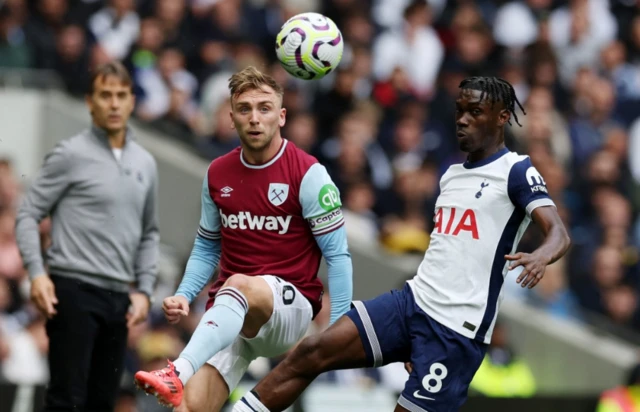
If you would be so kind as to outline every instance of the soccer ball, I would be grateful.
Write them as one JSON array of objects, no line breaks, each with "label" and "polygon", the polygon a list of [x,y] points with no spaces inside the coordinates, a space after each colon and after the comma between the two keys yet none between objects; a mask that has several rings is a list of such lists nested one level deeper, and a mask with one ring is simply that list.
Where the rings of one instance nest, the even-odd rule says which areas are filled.
[{"label": "soccer ball", "polygon": [[344,45],[341,32],[332,20],[321,14],[309,12],[296,15],[285,22],[277,36],[275,48],[278,59],[286,71],[295,77],[306,80],[321,79],[337,67],[342,57]]}]

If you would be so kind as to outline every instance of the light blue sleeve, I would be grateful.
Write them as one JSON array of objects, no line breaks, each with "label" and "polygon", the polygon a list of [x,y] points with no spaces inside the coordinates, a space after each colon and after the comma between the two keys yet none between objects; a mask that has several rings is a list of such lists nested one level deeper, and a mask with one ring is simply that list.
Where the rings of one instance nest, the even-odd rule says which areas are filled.
[{"label": "light blue sleeve", "polygon": [[345,226],[341,227],[329,233],[315,237],[318,244],[327,262],[328,270],[328,278],[331,307],[330,324],[333,324],[338,318],[346,313],[350,308],[352,299],[353,289],[352,275],[353,273],[351,257],[348,249],[346,231]]},{"label": "light blue sleeve", "polygon": [[185,296],[190,303],[209,282],[214,271],[219,262],[221,254],[220,225],[220,219],[218,209],[210,196],[208,184],[208,177],[205,177],[202,188],[201,199],[201,216],[200,223],[192,251],[186,266],[185,273],[176,293],[176,295]]},{"label": "light blue sleeve", "polygon": [[210,194],[209,187],[208,176],[205,176],[202,187],[201,196],[201,215],[198,233],[203,238],[211,240],[219,240],[221,235],[220,232],[220,216],[219,211]]},{"label": "light blue sleeve", "polygon": [[303,215],[307,220],[326,261],[328,269],[328,282],[331,308],[330,325],[350,309],[352,299],[353,287],[352,277],[353,271],[351,257],[349,252],[343,214],[341,208],[340,193],[328,174],[324,166],[316,163],[307,171],[301,182],[299,199],[302,206]]}]

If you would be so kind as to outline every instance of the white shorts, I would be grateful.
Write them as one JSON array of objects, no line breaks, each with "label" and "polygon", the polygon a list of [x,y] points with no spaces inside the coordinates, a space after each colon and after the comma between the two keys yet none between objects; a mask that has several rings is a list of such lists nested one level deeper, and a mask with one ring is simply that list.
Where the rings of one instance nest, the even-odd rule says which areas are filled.
[{"label": "white shorts", "polygon": [[240,334],[233,343],[212,357],[207,363],[218,370],[226,382],[230,393],[235,389],[252,361],[259,357],[273,358],[286,352],[304,337],[311,323],[313,311],[310,303],[292,284],[274,276],[265,275],[261,277],[270,285],[273,293],[274,305],[272,316],[267,323],[262,326],[256,337],[249,339]]}]

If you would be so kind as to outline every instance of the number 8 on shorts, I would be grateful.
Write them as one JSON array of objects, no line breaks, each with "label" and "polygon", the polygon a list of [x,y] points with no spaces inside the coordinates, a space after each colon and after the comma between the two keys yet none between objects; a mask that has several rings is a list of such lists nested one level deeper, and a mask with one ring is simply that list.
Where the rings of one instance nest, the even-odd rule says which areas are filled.
[{"label": "number 8 on shorts", "polygon": [[442,389],[443,381],[448,375],[448,371],[446,367],[441,363],[435,363],[431,365],[429,370],[429,374],[424,377],[422,381],[422,385],[428,392],[433,393],[437,393]]}]

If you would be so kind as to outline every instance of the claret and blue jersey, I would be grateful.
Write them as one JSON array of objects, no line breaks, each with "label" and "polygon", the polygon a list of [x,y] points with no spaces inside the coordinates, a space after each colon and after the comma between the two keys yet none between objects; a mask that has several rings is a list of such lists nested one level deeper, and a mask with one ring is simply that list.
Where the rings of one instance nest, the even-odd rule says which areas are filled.
[{"label": "claret and blue jersey", "polygon": [[317,274],[322,256],[327,261],[332,307],[332,321],[348,310],[352,294],[352,267],[348,248],[339,192],[323,166],[313,157],[283,138],[282,146],[274,158],[262,165],[247,164],[242,155],[242,150],[238,148],[212,162],[204,179],[202,190],[202,213],[195,245],[182,282],[177,292],[191,300],[207,283],[215,267],[219,266],[219,275],[210,291],[210,306],[216,292],[229,277],[236,273],[251,275],[273,275],[292,283],[310,302],[316,314],[320,310],[323,286]]}]

